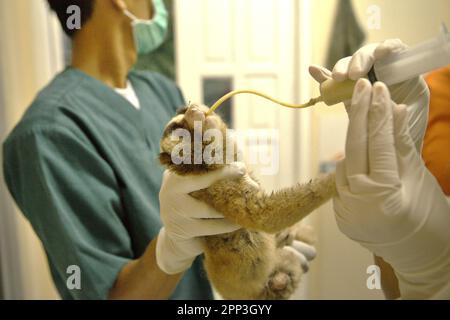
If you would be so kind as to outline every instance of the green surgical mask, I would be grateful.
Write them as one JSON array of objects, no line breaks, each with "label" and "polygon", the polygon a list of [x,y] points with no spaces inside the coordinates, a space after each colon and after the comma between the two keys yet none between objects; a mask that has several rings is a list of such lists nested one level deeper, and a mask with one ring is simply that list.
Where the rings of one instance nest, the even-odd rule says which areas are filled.
[{"label": "green surgical mask", "polygon": [[151,53],[160,47],[164,41],[168,31],[169,16],[164,4],[163,0],[152,0],[154,16],[152,20],[146,20],[140,19],[127,10],[124,10],[124,14],[132,20],[132,28],[137,52],[139,55]]}]

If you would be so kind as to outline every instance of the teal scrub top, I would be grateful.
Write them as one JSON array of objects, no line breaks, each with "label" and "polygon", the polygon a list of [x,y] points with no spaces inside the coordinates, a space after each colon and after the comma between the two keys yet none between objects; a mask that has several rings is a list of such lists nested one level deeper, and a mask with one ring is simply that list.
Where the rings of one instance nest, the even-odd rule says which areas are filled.
[{"label": "teal scrub top", "polygon": [[[63,299],[106,299],[121,269],[131,260],[141,257],[152,240],[156,238],[162,225],[160,220],[158,196],[162,179],[163,169],[158,161],[159,143],[164,127],[185,102],[180,92],[174,83],[160,75],[148,72],[132,71],[129,77],[141,105],[141,110],[137,110],[124,98],[101,82],[74,68],[68,68],[54,79],[38,96],[4,144],[4,170],[6,182],[13,197],[43,243],[55,284]],[[197,260],[178,285],[172,299],[212,299],[211,289],[201,265],[201,261]],[[68,290],[67,282],[73,273],[67,267],[78,266],[81,272],[81,290]]]}]

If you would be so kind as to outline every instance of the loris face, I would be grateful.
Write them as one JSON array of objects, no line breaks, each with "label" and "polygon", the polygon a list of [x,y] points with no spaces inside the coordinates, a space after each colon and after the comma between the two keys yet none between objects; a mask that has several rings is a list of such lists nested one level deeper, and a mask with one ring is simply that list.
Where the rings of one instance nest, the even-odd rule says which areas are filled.
[{"label": "loris face", "polygon": [[200,174],[219,169],[228,163],[236,161],[237,156],[236,151],[235,142],[230,139],[227,126],[218,115],[214,113],[208,114],[209,108],[203,106],[191,105],[188,107],[181,109],[165,128],[162,139],[160,144],[161,148],[160,161],[163,165],[179,174]]}]

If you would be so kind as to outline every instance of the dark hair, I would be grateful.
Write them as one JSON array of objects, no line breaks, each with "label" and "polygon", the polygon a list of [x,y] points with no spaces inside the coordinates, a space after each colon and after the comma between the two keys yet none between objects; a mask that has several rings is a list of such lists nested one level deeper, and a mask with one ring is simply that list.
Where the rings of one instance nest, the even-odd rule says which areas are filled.
[{"label": "dark hair", "polygon": [[51,9],[57,14],[59,20],[64,31],[68,36],[72,38],[78,30],[76,29],[71,29],[67,27],[67,21],[70,15],[67,11],[68,7],[74,5],[79,7],[81,12],[81,27],[89,20],[92,15],[94,9],[94,5],[96,0],[47,0],[49,4]]}]

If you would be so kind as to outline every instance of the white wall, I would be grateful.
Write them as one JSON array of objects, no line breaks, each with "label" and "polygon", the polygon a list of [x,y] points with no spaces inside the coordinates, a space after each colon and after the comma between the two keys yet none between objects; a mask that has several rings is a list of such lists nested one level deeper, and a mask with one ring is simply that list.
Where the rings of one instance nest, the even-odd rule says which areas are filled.
[{"label": "white wall", "polygon": [[[382,299],[384,295],[376,291],[369,291],[366,286],[367,275],[366,268],[373,263],[373,258],[367,251],[345,238],[336,227],[331,204],[327,204],[312,218],[319,235],[318,247],[319,255],[312,268],[309,292],[311,299]],[[439,29],[440,22],[444,22],[450,27],[450,0],[354,0],[355,11],[362,26],[367,29],[368,19],[367,10],[370,5],[378,5],[381,10],[381,30],[367,30],[367,43],[377,42],[390,38],[399,38],[408,44],[413,45],[436,35]],[[343,106],[333,107],[320,106],[313,111],[313,161],[316,173],[320,161],[329,159],[338,151],[344,149],[347,119]],[[329,45],[337,0],[313,0],[312,4],[313,30],[313,63],[321,65],[325,63]],[[317,85],[311,81],[311,89],[314,95],[318,94]]]},{"label": "white wall", "polygon": [[[1,98],[0,143],[4,140],[7,134],[20,119],[23,113],[36,94],[51,78],[55,72],[63,67],[60,40],[59,27],[54,19],[50,19],[46,7],[46,2],[42,0],[16,0],[14,1],[0,1],[0,30],[1,34],[0,67],[0,94]],[[1,269],[3,273],[2,284],[5,288],[5,299],[54,299],[59,298],[50,277],[46,259],[40,242],[35,235],[29,224],[23,217],[15,206],[4,185],[3,178],[0,173],[0,239]]]}]

